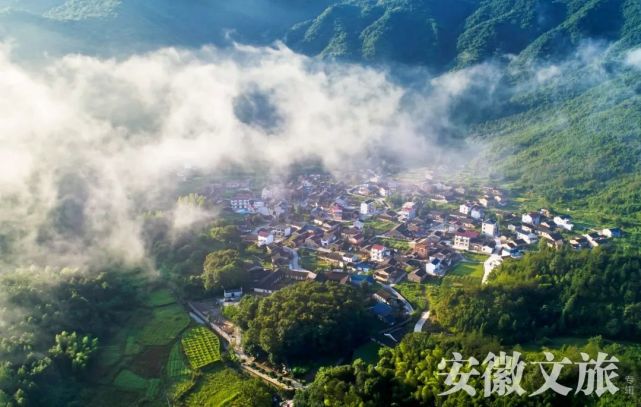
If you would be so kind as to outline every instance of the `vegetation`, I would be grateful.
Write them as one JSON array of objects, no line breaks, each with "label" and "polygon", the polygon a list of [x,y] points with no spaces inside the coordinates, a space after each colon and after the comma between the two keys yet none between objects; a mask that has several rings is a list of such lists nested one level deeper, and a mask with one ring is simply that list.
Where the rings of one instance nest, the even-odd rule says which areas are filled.
[{"label": "vegetation", "polygon": [[233,370],[217,365],[218,366],[204,374],[197,387],[185,398],[185,405],[197,407],[206,406],[253,407],[266,407],[271,406],[271,395],[261,383],[253,379],[249,380],[243,378]]},{"label": "vegetation", "polygon": [[217,336],[207,328],[201,327],[197,327],[188,331],[181,340],[184,351],[192,368],[197,370],[221,360],[220,349],[220,342]]},{"label": "vegetation", "polygon": [[634,340],[641,338],[640,314],[641,298],[638,287],[641,283],[641,258],[637,255],[614,250],[595,249],[590,251],[575,252],[568,249],[557,251],[543,248],[540,252],[528,253],[522,260],[508,261],[492,274],[488,286],[459,288],[442,285],[431,299],[431,307],[442,326],[457,332],[470,332],[475,331],[497,335],[506,342],[511,343],[558,335],[572,335],[587,336],[602,335],[607,337]]},{"label": "vegetation", "polygon": [[285,288],[265,298],[244,297],[239,306],[237,321],[243,330],[244,349],[251,354],[266,355],[274,362],[309,360],[322,357],[350,356],[353,349],[365,339],[369,329],[369,315],[366,310],[366,299],[362,292],[354,288],[333,283],[302,282]]},{"label": "vegetation", "polygon": [[[473,375],[468,383],[478,392],[472,397],[462,390],[447,397],[436,396],[451,388],[444,383],[444,379],[437,379],[439,373],[446,373],[450,369],[439,370],[438,365],[443,357],[452,358],[452,352],[459,352],[466,358],[472,356],[482,362],[489,352],[497,353],[501,346],[490,338],[477,336],[454,336],[419,334],[408,334],[396,348],[384,348],[380,351],[381,357],[376,365],[370,365],[358,359],[349,365],[321,369],[310,387],[296,394],[295,401],[297,406],[306,407],[328,405],[399,406],[433,405],[452,406],[494,406],[585,405],[589,406],[616,405],[639,405],[639,395],[630,395],[620,390],[616,395],[607,394],[601,399],[572,392],[566,396],[549,391],[533,399],[528,396],[544,383],[536,365],[526,365],[521,383],[527,393],[520,396],[516,394],[501,397],[495,394],[486,398],[483,394],[483,377]],[[615,383],[620,389],[626,386],[623,377],[639,369],[640,347],[623,347],[617,344],[607,344],[599,338],[595,338],[583,347],[567,346],[560,349],[549,349],[558,360],[563,356],[580,361],[579,351],[595,356],[600,349],[609,354],[622,355],[619,367],[620,378],[615,379]],[[559,382],[572,388],[576,387],[578,369],[563,369]],[[529,362],[544,360],[540,352],[522,352],[521,360]],[[512,356],[512,349],[506,349],[507,354]]]},{"label": "vegetation", "polygon": [[165,345],[173,341],[177,336],[181,332],[189,325],[190,320],[181,305],[169,305],[168,306],[160,307],[154,309],[151,317],[145,325],[138,335],[137,340],[141,345]]}]

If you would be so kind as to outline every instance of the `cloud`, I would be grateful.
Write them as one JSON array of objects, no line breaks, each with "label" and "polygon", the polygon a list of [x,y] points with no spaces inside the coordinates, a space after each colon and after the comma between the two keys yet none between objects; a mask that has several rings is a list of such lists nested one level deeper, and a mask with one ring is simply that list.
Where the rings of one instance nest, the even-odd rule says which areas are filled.
[{"label": "cloud", "polygon": [[[154,208],[158,199],[171,194],[179,180],[176,174],[187,165],[197,171],[211,173],[230,163],[250,168],[258,164],[280,173],[293,163],[311,158],[320,160],[328,169],[339,172],[377,161],[380,157],[394,157],[406,164],[426,164],[445,153],[434,141],[456,125],[449,117],[451,107],[470,89],[490,88],[497,78],[496,71],[484,65],[421,82],[412,88],[401,86],[384,71],[353,65],[323,62],[298,55],[281,45],[259,48],[239,45],[227,50],[208,47],[193,52],[170,48],[122,59],[102,59],[72,54],[35,69],[28,69],[13,62],[6,47],[0,50],[0,194],[7,199],[0,209],[0,221],[15,239],[14,246],[30,256],[45,262],[63,261],[75,265],[97,257],[115,256],[132,262],[145,258],[139,213]],[[176,227],[181,227],[210,214],[176,209]]]},{"label": "cloud", "polygon": [[625,60],[627,65],[635,67],[639,69],[641,69],[641,48],[637,48],[628,52]]}]

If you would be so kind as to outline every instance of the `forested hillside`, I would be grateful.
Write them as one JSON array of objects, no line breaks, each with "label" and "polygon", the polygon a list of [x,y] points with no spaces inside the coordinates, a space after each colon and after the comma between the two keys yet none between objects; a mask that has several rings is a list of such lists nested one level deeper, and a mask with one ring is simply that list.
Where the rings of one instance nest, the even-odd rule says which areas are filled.
[{"label": "forested hillside", "polygon": [[295,25],[287,35],[287,44],[298,51],[310,54],[379,62],[391,61],[411,64],[420,63],[438,70],[465,66],[508,54],[518,55],[521,60],[562,57],[585,39],[598,39],[608,41],[619,41],[628,46],[639,42],[639,3],[633,0],[594,0],[586,1],[564,0],[543,1],[539,0],[459,0],[452,1],[430,0],[395,0],[391,1],[347,0],[330,6],[315,18]]}]

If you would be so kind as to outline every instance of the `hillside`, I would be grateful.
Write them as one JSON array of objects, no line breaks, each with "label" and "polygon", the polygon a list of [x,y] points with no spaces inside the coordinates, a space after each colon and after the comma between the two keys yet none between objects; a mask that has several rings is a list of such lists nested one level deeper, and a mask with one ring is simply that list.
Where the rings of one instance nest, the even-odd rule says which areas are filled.
[{"label": "hillside", "polygon": [[543,1],[539,0],[456,0],[452,1],[432,0],[397,0],[391,1],[347,0],[330,6],[316,17],[296,25],[287,33],[286,43],[297,51],[313,55],[322,55],[349,59],[381,62],[390,60],[403,63],[420,63],[439,70],[465,66],[508,54],[518,55],[521,60],[560,57],[575,47],[584,39],[618,41],[629,46],[639,41],[639,3],[633,0],[592,0],[588,1],[566,0]]}]

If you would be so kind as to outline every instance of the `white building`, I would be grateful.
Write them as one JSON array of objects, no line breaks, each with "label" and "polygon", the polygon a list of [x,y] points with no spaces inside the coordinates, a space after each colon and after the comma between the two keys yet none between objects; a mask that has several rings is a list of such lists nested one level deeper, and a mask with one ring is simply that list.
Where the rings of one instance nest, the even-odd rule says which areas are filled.
[{"label": "white building", "polygon": [[572,230],[574,226],[571,222],[571,217],[567,215],[561,215],[559,216],[555,216],[553,220],[555,224],[569,231],[571,231]]},{"label": "white building", "polygon": [[487,236],[494,237],[498,236],[499,232],[498,228],[498,224],[495,221],[491,220],[487,220],[482,222],[482,234]]},{"label": "white building", "polygon": [[415,204],[414,202],[407,202],[405,203],[404,203],[400,212],[399,211],[400,218],[401,218],[405,220],[409,220],[413,219],[416,215],[416,211]]},{"label": "white building", "polygon": [[442,264],[440,260],[435,258],[430,261],[426,263],[426,272],[431,275],[436,276],[441,276],[443,272]]},{"label": "white building", "polygon": [[482,218],[484,214],[484,210],[481,206],[475,205],[470,210],[469,215],[474,219],[478,220]]},{"label": "white building", "polygon": [[388,253],[388,249],[384,246],[379,244],[374,244],[371,249],[370,252],[370,256],[371,260],[379,262],[383,262]]},{"label": "white building", "polygon": [[541,217],[540,213],[535,212],[531,212],[529,213],[523,214],[521,219],[523,223],[532,224],[532,225],[536,225],[540,224],[541,218]]},{"label": "white building", "polygon": [[273,235],[270,231],[263,229],[258,232],[257,241],[257,245],[260,247],[273,243],[274,239]]},{"label": "white building", "polygon": [[459,211],[461,214],[468,215],[470,212],[472,208],[472,205],[468,203],[464,203],[459,206]]},{"label": "white building", "polygon": [[374,214],[375,210],[374,200],[367,200],[363,202],[362,202],[360,206],[360,213],[365,216],[369,216],[373,214]]}]

